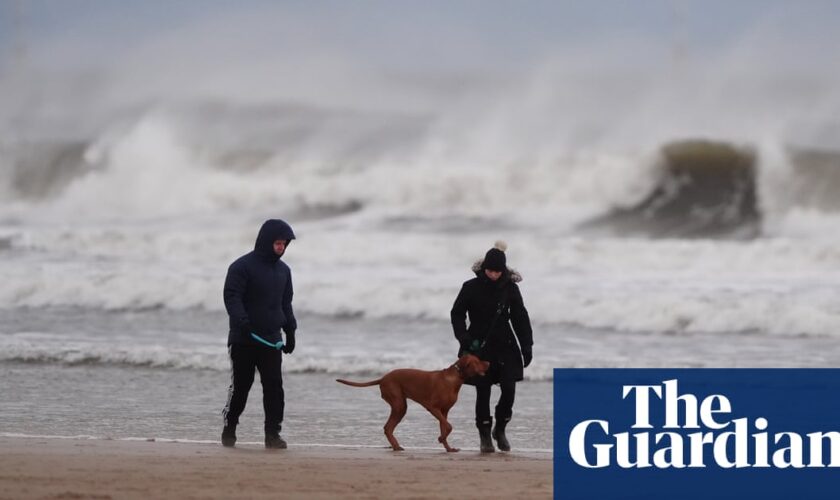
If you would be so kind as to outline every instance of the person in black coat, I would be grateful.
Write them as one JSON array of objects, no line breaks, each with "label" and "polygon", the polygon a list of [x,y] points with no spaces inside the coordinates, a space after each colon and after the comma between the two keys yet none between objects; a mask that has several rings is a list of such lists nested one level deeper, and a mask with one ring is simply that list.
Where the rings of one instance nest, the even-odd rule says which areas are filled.
[{"label": "person in black coat", "polygon": [[[494,452],[493,437],[501,451],[510,451],[510,445],[505,434],[505,429],[512,416],[516,382],[523,380],[524,367],[528,366],[532,359],[532,330],[529,317],[517,283],[522,280],[520,275],[506,266],[506,245],[502,242],[497,242],[495,247],[487,252],[484,259],[475,263],[472,269],[476,277],[464,283],[451,310],[451,320],[455,336],[459,343],[459,357],[465,353],[472,353],[491,363],[490,368],[485,376],[466,381],[476,387],[476,422],[479,432],[482,452]],[[501,390],[501,396],[495,408],[495,428],[490,413],[490,398],[491,386],[499,383]]]},{"label": "person in black coat", "polygon": [[[295,333],[297,325],[292,306],[293,290],[290,268],[280,259],[295,236],[290,226],[282,220],[272,219],[263,223],[256,240],[254,250],[240,257],[229,266],[223,292],[224,302],[229,318],[228,348],[232,370],[232,380],[223,412],[224,424],[221,443],[225,446],[234,446],[236,439],[235,431],[254,379],[255,369],[259,370],[263,390],[265,448],[287,448],[286,442],[280,437],[284,411],[284,394],[281,368],[283,353],[291,354],[295,347]],[[282,338],[281,329],[286,333],[285,344]]]}]

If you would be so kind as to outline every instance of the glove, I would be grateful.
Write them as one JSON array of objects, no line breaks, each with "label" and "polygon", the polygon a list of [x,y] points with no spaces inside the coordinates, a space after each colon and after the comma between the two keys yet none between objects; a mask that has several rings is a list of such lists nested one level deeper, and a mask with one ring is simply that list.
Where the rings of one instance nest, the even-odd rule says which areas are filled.
[{"label": "glove", "polygon": [[240,327],[240,332],[243,336],[247,337],[251,336],[250,335],[253,331],[252,325],[247,321],[243,322]]},{"label": "glove", "polygon": [[467,350],[476,353],[480,350],[481,346],[481,342],[477,339],[473,339],[469,346]]},{"label": "glove", "polygon": [[290,354],[294,351],[295,345],[295,331],[286,332],[286,337],[285,344],[282,349],[283,353]]},{"label": "glove", "polygon": [[523,360],[523,367],[528,367],[530,364],[532,360],[532,350],[531,348],[527,348],[522,350]]}]

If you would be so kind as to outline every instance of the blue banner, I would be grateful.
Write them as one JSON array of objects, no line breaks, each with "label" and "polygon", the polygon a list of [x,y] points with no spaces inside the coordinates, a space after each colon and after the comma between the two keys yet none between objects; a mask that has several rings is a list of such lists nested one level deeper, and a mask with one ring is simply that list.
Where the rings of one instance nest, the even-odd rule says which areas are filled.
[{"label": "blue banner", "polygon": [[840,369],[555,369],[554,374],[554,478],[555,498],[564,500],[659,499],[840,499]]}]

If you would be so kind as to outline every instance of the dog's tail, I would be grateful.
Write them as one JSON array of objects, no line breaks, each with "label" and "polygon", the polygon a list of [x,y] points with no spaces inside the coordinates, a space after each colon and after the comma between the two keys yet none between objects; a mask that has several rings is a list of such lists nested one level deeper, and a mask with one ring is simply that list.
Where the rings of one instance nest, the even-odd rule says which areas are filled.
[{"label": "dog's tail", "polygon": [[336,379],[337,382],[347,385],[355,387],[367,387],[377,385],[379,385],[382,379],[381,378],[376,380],[367,382],[357,382],[340,379]]}]

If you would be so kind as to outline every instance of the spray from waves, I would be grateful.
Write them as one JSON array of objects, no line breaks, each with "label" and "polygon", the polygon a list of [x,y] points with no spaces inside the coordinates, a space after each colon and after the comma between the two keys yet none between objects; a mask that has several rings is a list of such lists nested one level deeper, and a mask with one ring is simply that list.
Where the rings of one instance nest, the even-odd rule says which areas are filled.
[{"label": "spray from waves", "polygon": [[503,227],[513,213],[526,218],[551,210],[554,223],[585,234],[602,233],[623,236],[748,238],[789,233],[797,229],[791,218],[803,213],[830,219],[840,212],[836,199],[840,193],[840,154],[831,149],[694,139],[668,142],[645,152],[614,154],[589,148],[556,151],[546,158],[499,155],[499,159],[465,156],[463,151],[437,150],[430,119],[397,115],[318,110],[301,107],[240,108],[216,105],[150,111],[130,122],[119,124],[97,139],[87,142],[14,144],[3,147],[0,164],[7,172],[2,190],[9,195],[0,210],[9,221],[61,221],[71,214],[74,220],[97,221],[121,219],[128,222],[211,214],[253,212],[267,206],[294,219],[330,218],[360,211],[379,217],[382,224],[411,226],[483,217]]},{"label": "spray from waves", "polygon": [[44,178],[39,191],[54,194],[44,199],[31,201],[20,206],[23,212],[50,220],[62,220],[62,214],[71,213],[82,220],[96,220],[116,215],[128,221],[207,212],[215,213],[224,208],[235,209],[244,204],[276,204],[282,194],[275,184],[262,179],[254,182],[230,172],[214,170],[203,161],[200,150],[190,149],[179,134],[179,129],[164,115],[152,113],[126,127],[120,126],[117,132],[108,134],[88,145],[80,159],[83,164],[75,169],[77,176],[67,179]]},{"label": "spray from waves", "polygon": [[[760,11],[731,38],[693,53],[669,40],[598,33],[582,41],[547,37],[530,57],[509,58],[507,50],[531,55],[527,36],[518,47],[505,37],[480,35],[473,11],[455,9],[431,30],[417,29],[438,15],[398,13],[389,29],[436,35],[437,59],[409,44],[396,43],[370,27],[373,20],[352,10],[340,28],[315,8],[287,6],[248,6],[223,12],[206,9],[176,30],[152,33],[127,45],[103,66],[73,71],[24,68],[3,81],[0,159],[4,197],[0,215],[11,221],[120,219],[133,221],[207,213],[265,210],[330,216],[355,211],[415,216],[435,210],[446,216],[553,213],[552,226],[574,227],[575,223],[641,203],[660,187],[654,158],[673,141],[700,138],[756,149],[760,212],[784,194],[764,177],[799,175],[765,151],[803,143],[836,150],[836,123],[838,76],[822,35],[834,42],[833,29],[814,21],[821,9],[790,6]],[[775,223],[802,206],[814,212],[807,200],[758,223],[772,234],[788,226]],[[59,39],[32,51],[49,61]],[[506,19],[506,10],[486,9],[487,19]],[[653,17],[663,8],[637,9]],[[663,232],[675,236],[692,232],[681,229]],[[549,9],[565,20],[561,8]]]},{"label": "spray from waves", "polygon": [[764,149],[763,162],[766,166],[766,174],[757,179],[764,219],[763,228],[765,234],[807,239],[831,239],[835,233],[838,212],[837,191],[840,187],[840,148],[808,145],[788,148],[768,147]]},{"label": "spray from waves", "polygon": [[[428,132],[428,118],[356,113],[249,109],[233,111],[184,108],[148,112],[129,124],[120,124],[86,145],[75,142],[59,147],[28,144],[9,149],[5,164],[11,201],[0,207],[8,220],[63,221],[72,213],[74,221],[141,221],[208,214],[257,211],[269,207],[296,219],[334,217],[361,210],[383,217],[383,223],[422,217],[469,217],[542,210],[552,206],[557,214],[594,214],[605,204],[633,201],[648,179],[634,175],[635,158],[589,149],[564,153],[562,158],[539,162],[500,160],[488,161],[438,150],[436,137]],[[608,186],[599,185],[599,176],[616,180]],[[223,139],[225,130],[235,130],[228,140]],[[32,156],[43,157],[40,163],[31,161]],[[271,135],[271,145],[260,135]],[[62,176],[52,174],[61,165]],[[272,123],[262,128],[260,120]]]}]

